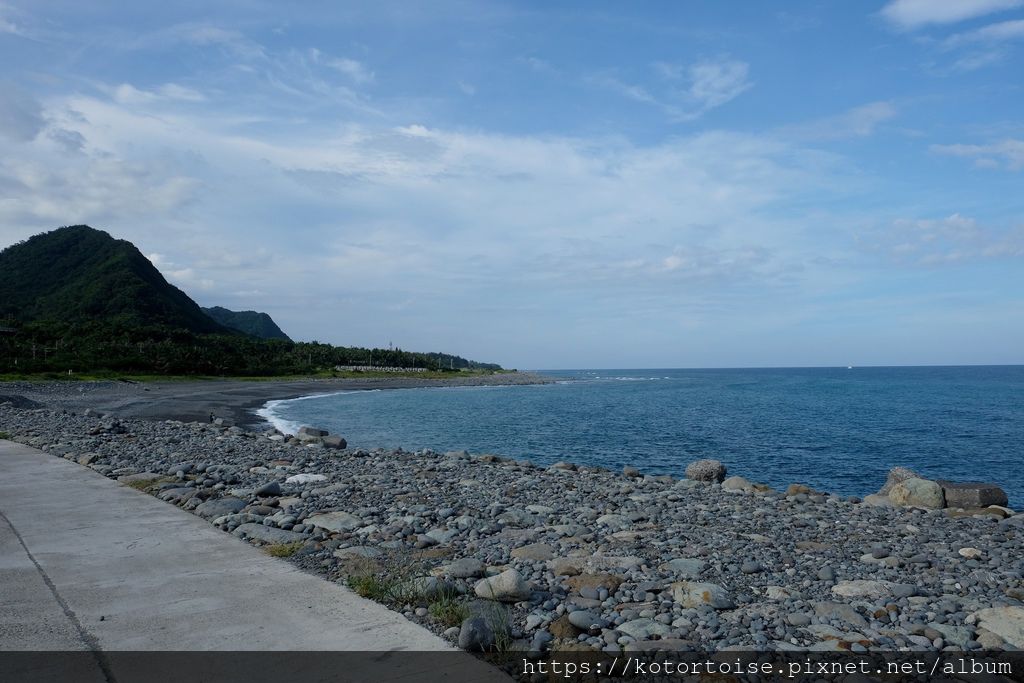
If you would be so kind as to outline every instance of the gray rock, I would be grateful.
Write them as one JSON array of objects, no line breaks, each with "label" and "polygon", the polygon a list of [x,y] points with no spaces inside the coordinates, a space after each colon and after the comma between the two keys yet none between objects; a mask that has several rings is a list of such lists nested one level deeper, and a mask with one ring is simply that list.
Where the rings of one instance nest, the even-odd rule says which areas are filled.
[{"label": "gray rock", "polygon": [[351,531],[364,525],[364,521],[361,518],[346,512],[337,511],[332,512],[316,514],[306,518],[305,523],[334,532]]},{"label": "gray rock", "polygon": [[276,481],[271,481],[255,489],[254,494],[259,497],[269,497],[281,495],[282,491],[280,483]]},{"label": "gray rock", "polygon": [[245,501],[230,496],[220,498],[206,501],[198,506],[195,510],[195,514],[206,519],[212,519],[226,515],[237,513],[243,509],[246,505]]},{"label": "gray rock", "polygon": [[786,617],[786,621],[791,625],[797,627],[803,627],[809,625],[811,622],[811,616],[805,613],[791,613]]},{"label": "gray rock", "polygon": [[447,574],[453,578],[463,579],[477,577],[483,575],[485,571],[485,566],[483,562],[474,557],[466,557],[455,560],[447,566]]},{"label": "gray rock", "polygon": [[486,651],[493,647],[495,642],[495,636],[487,620],[479,616],[474,616],[464,620],[458,633],[458,645],[462,650],[482,652]]},{"label": "gray rock", "polygon": [[382,556],[383,552],[378,548],[367,546],[352,546],[354,547],[342,548],[334,551],[333,556],[342,560],[349,560],[355,558],[374,558]]},{"label": "gray rock", "polygon": [[834,620],[848,624],[857,628],[866,628],[868,624],[867,620],[852,606],[840,603],[823,601],[814,603],[814,612],[817,617],[828,620]]},{"label": "gray rock", "polygon": [[846,581],[842,581],[831,588],[832,593],[838,596],[849,598],[881,598],[886,597],[892,594],[892,584],[887,581],[865,580],[850,580]]},{"label": "gray rock", "polygon": [[568,619],[571,624],[584,631],[589,631],[595,628],[601,629],[608,624],[605,620],[593,612],[586,610],[578,610],[569,613]]},{"label": "gray rock", "polygon": [[835,581],[836,577],[834,570],[828,566],[824,566],[819,569],[817,573],[817,578],[822,581],[826,581],[830,582]]},{"label": "gray rock", "polygon": [[510,557],[534,561],[545,561],[552,560],[555,555],[555,551],[553,547],[547,544],[541,543],[535,543],[513,549],[510,553]]},{"label": "gray rock", "polygon": [[638,640],[648,640],[653,634],[661,637],[668,636],[672,629],[667,625],[657,622],[650,618],[640,618],[628,621],[616,626],[616,630],[626,634]]},{"label": "gray rock", "polygon": [[336,449],[343,449],[347,448],[347,441],[342,437],[335,435],[322,436],[322,442],[325,448]]},{"label": "gray rock", "polygon": [[327,437],[329,433],[328,431],[308,426],[302,426],[298,431],[297,436],[301,437],[303,436],[317,438]]},{"label": "gray rock", "polygon": [[244,535],[254,539],[273,544],[284,543],[288,543],[305,540],[305,536],[298,533],[266,526],[262,524],[252,523],[246,523],[239,526],[234,533],[237,535]]},{"label": "gray rock", "polygon": [[727,469],[720,461],[711,459],[704,459],[692,462],[686,467],[685,474],[688,479],[697,481],[712,482],[722,482],[725,478]]},{"label": "gray rock", "polygon": [[995,484],[972,482],[962,482],[958,483],[942,480],[936,482],[941,486],[947,507],[972,508],[981,508],[996,505],[1005,507],[1008,503],[1007,493]]},{"label": "gray rock", "polygon": [[682,558],[677,558],[664,563],[658,567],[659,571],[679,577],[686,578],[698,578],[708,565],[703,561],[698,559]]},{"label": "gray rock", "polygon": [[637,478],[641,476],[640,470],[635,467],[627,466],[623,466],[623,476],[630,478]]}]

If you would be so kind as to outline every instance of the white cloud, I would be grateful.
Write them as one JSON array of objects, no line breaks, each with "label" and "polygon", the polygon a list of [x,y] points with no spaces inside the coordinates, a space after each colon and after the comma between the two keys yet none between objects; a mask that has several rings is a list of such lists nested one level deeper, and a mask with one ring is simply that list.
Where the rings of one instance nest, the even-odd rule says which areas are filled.
[{"label": "white cloud", "polygon": [[651,66],[662,82],[647,86],[624,81],[613,72],[606,72],[590,76],[588,82],[602,87],[634,101],[659,107],[675,122],[685,122],[694,120],[734,99],[752,86],[749,77],[749,64],[727,57],[707,59],[689,65],[655,62]]},{"label": "white cloud", "polygon": [[690,95],[705,110],[720,106],[733,99],[752,86],[748,79],[749,65],[740,61],[728,59],[701,61],[689,68],[691,83],[689,90]]},{"label": "white cloud", "polygon": [[977,29],[952,35],[941,42],[939,46],[944,52],[955,51],[962,53],[952,65],[953,71],[966,72],[1002,62],[1010,53],[1009,43],[1015,40],[1024,39],[1024,20],[1011,20],[993,24]]},{"label": "white cloud", "polygon": [[533,56],[519,57],[518,61],[526,65],[536,72],[547,73],[552,73],[556,70],[547,61]]},{"label": "white cloud", "polygon": [[130,105],[147,104],[167,100],[185,102],[201,102],[206,99],[203,94],[193,89],[173,83],[166,83],[153,90],[144,90],[127,83],[123,83],[112,90],[112,95],[117,102]]},{"label": "white cloud", "polygon": [[944,40],[944,44],[948,49],[966,44],[983,43],[994,43],[1024,38],[1024,19],[1001,22],[989,25],[972,31],[956,34]]},{"label": "white cloud", "polygon": [[894,0],[881,9],[881,15],[889,22],[898,28],[910,30],[933,24],[949,24],[1023,6],[1024,0]]},{"label": "white cloud", "polygon": [[931,145],[930,150],[935,153],[973,159],[979,167],[1002,168],[1016,171],[1024,169],[1024,140],[1010,139],[1005,139],[1001,141],[983,145],[969,144]]},{"label": "white cloud", "polygon": [[372,82],[375,77],[374,73],[370,71],[359,61],[347,58],[338,58],[328,61],[326,65],[348,76],[357,83],[365,83]]},{"label": "white cloud", "polygon": [[898,263],[926,266],[948,265],[980,260],[1024,257],[1024,226],[1002,231],[982,226],[973,218],[954,213],[944,218],[936,219],[897,219],[884,229],[868,231],[858,235],[858,241],[864,250],[881,255]]},{"label": "white cloud", "polygon": [[858,106],[837,115],[801,124],[783,127],[780,132],[785,135],[805,139],[821,140],[838,139],[854,137],[866,137],[874,134],[879,125],[897,116],[899,111],[891,101],[877,101]]}]

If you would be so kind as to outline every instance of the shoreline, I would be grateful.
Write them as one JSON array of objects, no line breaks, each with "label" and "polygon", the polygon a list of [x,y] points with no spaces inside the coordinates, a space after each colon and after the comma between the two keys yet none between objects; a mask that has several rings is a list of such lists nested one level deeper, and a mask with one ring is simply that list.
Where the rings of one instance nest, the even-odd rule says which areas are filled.
[{"label": "shoreline", "polygon": [[[302,440],[206,423],[111,418],[0,405],[0,429],[16,440],[76,462],[201,516],[218,526],[331,581],[342,582],[468,649],[496,645],[472,640],[486,637],[487,629],[465,628],[473,619],[498,620],[487,627],[526,651],[582,650],[602,654],[659,649],[849,650],[872,651],[957,649],[975,651],[1024,647],[1017,625],[1024,616],[1024,516],[1000,508],[969,511],[877,506],[800,487],[782,493],[733,479],[718,484],[681,476],[650,476],[561,463],[546,468],[493,455],[330,448],[326,440]],[[416,587],[395,599],[395,587]]]},{"label": "shoreline", "polygon": [[270,400],[289,400],[313,395],[348,391],[459,386],[498,386],[554,383],[556,378],[525,372],[491,374],[439,379],[424,379],[412,377],[329,378],[248,381],[232,379],[138,382],[103,380],[78,382],[57,380],[0,382],[0,396],[22,397],[52,409],[82,412],[87,409],[124,418],[209,422],[211,414],[226,424],[249,428],[274,426],[254,414]]}]

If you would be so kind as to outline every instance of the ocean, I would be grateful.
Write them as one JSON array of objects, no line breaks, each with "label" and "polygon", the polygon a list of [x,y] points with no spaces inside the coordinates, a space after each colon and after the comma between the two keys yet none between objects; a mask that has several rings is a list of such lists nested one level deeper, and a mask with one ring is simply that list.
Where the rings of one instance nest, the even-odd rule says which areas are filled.
[{"label": "ocean", "polygon": [[930,478],[996,482],[1008,492],[1011,506],[1024,508],[1024,366],[967,366],[959,367],[869,367],[859,368],[568,370],[543,371],[560,381],[550,385],[405,389],[346,392],[269,403],[260,413],[285,432],[307,423],[345,436],[350,447],[452,450],[500,454],[544,465],[562,460],[619,470],[629,464],[646,473],[682,476],[687,463],[700,458],[720,459],[732,473],[782,489],[795,482],[838,494],[861,496],[878,491],[891,467],[904,465]]}]

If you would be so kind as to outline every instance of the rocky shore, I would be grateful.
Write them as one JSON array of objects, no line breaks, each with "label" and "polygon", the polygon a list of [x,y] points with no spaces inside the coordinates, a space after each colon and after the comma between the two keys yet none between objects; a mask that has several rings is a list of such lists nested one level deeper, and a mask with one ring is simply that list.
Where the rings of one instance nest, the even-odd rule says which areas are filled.
[{"label": "rocky shore", "polygon": [[192,512],[278,556],[389,605],[467,649],[544,651],[759,650],[991,650],[1024,648],[1024,516],[992,503],[994,492],[951,488],[896,469],[880,495],[861,499],[838,497],[795,485],[781,492],[726,473],[720,462],[680,463],[680,477],[648,476],[630,468],[621,473],[563,463],[544,468],[488,454],[348,450],[343,438],[308,429],[296,437],[199,422],[137,420],[34,407],[31,403],[0,400],[0,431],[10,438],[79,463]]}]

